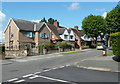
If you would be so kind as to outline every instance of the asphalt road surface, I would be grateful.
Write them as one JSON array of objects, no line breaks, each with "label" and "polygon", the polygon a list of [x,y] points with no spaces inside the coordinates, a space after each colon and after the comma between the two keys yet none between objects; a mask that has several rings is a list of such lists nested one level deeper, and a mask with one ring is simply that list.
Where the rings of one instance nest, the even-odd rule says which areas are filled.
[{"label": "asphalt road surface", "polygon": [[53,83],[57,82],[61,83],[74,84],[89,83],[87,84],[92,83],[93,83],[93,84],[97,82],[97,83],[100,82],[98,83],[102,82],[100,83],[102,84],[109,82],[107,83],[111,84],[109,83],[113,84],[118,82],[118,73],[112,72],[101,71],[93,70],[84,69],[75,67],[76,66],[66,66],[62,67],[54,69],[49,69],[43,72],[39,72],[31,74],[25,75],[19,78],[15,78],[10,80],[5,81],[8,83],[24,83],[22,82],[31,83],[29,82],[33,83],[32,82],[36,83],[34,82],[39,83]]},{"label": "asphalt road surface", "polygon": [[7,65],[3,65],[2,68],[2,80],[5,82],[13,82],[17,83],[26,82],[61,82],[68,83],[85,82],[117,82],[118,80],[118,73],[108,72],[104,72],[89,70],[81,69],[76,67],[70,66],[77,62],[81,61],[85,59],[97,56],[101,54],[101,51],[93,50],[92,50],[85,52],[81,53],[66,55],[61,55],[57,54],[44,56],[40,56],[40,58],[39,60],[35,60],[22,62],[16,62],[12,64]]}]

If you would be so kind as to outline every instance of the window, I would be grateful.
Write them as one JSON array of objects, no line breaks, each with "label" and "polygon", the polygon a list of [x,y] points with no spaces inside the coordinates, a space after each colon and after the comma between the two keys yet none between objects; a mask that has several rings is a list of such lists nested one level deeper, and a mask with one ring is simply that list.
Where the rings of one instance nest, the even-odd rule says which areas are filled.
[{"label": "window", "polygon": [[26,36],[30,38],[34,38],[34,34],[35,35],[33,32],[27,32],[27,35]]},{"label": "window", "polygon": [[64,39],[68,39],[68,35],[64,35]]},{"label": "window", "polygon": [[50,35],[47,33],[40,33],[40,38],[50,38]]},{"label": "window", "polygon": [[73,39],[73,36],[70,36],[70,39]]},{"label": "window", "polygon": [[52,34],[52,38],[54,38],[54,34]]},{"label": "window", "polygon": [[11,38],[15,37],[14,36],[13,32],[11,35]]}]

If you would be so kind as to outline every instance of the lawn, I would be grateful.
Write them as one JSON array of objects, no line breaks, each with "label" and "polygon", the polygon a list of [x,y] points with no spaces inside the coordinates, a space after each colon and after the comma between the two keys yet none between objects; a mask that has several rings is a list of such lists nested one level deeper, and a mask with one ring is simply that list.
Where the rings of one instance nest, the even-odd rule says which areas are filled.
[{"label": "lawn", "polygon": [[[113,56],[113,52],[109,52],[104,56]],[[101,56],[103,56],[102,54]]]},{"label": "lawn", "polygon": [[62,53],[60,54],[65,55],[77,53],[87,52],[85,51],[72,51],[74,52],[68,52]]},{"label": "lawn", "polygon": [[109,52],[108,51],[107,56],[113,56],[113,52]]}]

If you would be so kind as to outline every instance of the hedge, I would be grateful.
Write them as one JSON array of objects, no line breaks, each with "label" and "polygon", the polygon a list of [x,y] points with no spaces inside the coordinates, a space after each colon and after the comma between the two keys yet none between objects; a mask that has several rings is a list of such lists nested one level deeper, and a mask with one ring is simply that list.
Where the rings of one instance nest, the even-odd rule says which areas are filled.
[{"label": "hedge", "polygon": [[0,54],[3,54],[5,51],[5,46],[4,45],[0,45]]},{"label": "hedge", "polygon": [[114,54],[116,56],[120,56],[120,32],[118,32],[110,34],[112,42],[113,55]]}]

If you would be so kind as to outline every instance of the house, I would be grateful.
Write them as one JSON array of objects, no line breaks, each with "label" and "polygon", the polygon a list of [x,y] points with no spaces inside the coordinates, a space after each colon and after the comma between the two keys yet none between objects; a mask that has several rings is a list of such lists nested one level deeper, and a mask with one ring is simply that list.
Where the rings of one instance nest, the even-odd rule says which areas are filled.
[{"label": "house", "polygon": [[82,31],[78,30],[78,26],[73,27],[75,28],[70,28],[68,29],[64,27],[60,26],[58,21],[54,22],[54,24],[50,24],[42,22],[43,23],[39,23],[23,20],[19,19],[11,18],[9,21],[7,26],[4,32],[5,34],[5,49],[8,50],[21,50],[27,48],[29,48],[30,47],[33,52],[38,53],[39,51],[39,45],[42,43],[57,43],[59,41],[69,41],[74,44],[80,46],[81,46],[81,32]]}]

